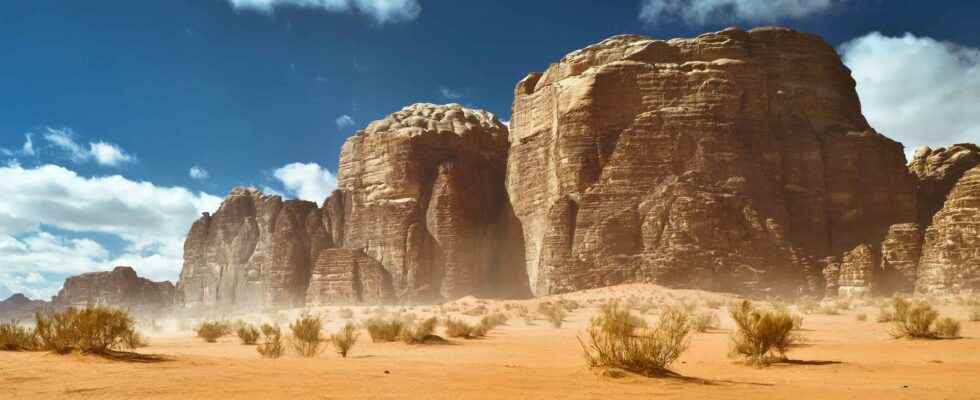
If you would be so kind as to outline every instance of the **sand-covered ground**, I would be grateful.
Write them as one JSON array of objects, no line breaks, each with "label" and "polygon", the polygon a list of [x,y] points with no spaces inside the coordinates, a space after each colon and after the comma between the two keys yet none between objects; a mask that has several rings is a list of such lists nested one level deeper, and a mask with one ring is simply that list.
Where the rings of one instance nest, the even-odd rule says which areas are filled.
[{"label": "sand-covered ground", "polygon": [[[233,335],[208,344],[187,332],[167,332],[150,337],[151,345],[138,351],[167,357],[168,361],[147,363],[114,361],[92,356],[0,352],[0,399],[414,399],[618,399],[622,398],[771,399],[980,399],[980,322],[967,321],[968,308],[953,302],[937,305],[938,311],[963,321],[962,340],[907,340],[890,338],[887,324],[874,322],[878,308],[868,305],[842,311],[840,315],[805,315],[803,343],[788,354],[794,361],[757,369],[727,357],[731,323],[724,305],[715,311],[705,306],[708,299],[727,300],[725,296],[694,291],[668,290],[650,285],[629,285],[564,295],[585,307],[571,312],[564,326],[557,330],[541,319],[530,325],[517,316],[479,340],[455,340],[443,345],[409,345],[401,343],[372,343],[365,331],[349,358],[343,360],[330,349],[312,360],[290,353],[279,359],[261,359],[254,347],[241,345]],[[694,334],[689,348],[672,368],[683,378],[650,378],[634,375],[614,377],[586,368],[576,335],[581,335],[601,299],[631,297],[666,303],[685,301],[699,304],[699,311],[714,311],[721,317],[721,329]],[[441,307],[452,315],[483,304],[489,309],[503,309],[504,303],[525,304],[533,313],[539,300],[507,302],[464,299]],[[344,322],[335,310],[328,310],[328,331],[334,331]],[[437,312],[436,306],[411,308],[419,316]],[[371,309],[355,306],[355,320],[365,319]],[[869,317],[864,323],[855,317],[862,312]],[[655,322],[655,312],[643,316]],[[389,305],[389,312],[402,308]]]}]

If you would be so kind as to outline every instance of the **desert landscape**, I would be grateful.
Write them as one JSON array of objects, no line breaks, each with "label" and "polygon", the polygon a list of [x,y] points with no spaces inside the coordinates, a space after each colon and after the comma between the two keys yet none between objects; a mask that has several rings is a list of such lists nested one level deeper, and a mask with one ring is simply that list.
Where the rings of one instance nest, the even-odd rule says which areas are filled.
[{"label": "desert landscape", "polygon": [[[980,91],[980,49],[929,37],[887,36],[857,16],[880,17],[881,3],[639,0],[637,34],[597,27],[570,28],[583,5],[575,1],[535,14],[573,13],[554,29],[588,37],[584,44],[549,36],[550,45],[519,38],[500,60],[462,57],[498,47],[481,20],[462,26],[448,8],[428,9],[441,24],[421,24],[422,0],[218,0],[179,6],[179,14],[227,21],[178,29],[179,46],[199,52],[160,64],[177,82],[126,80],[85,61],[107,49],[81,41],[83,60],[34,35],[21,51],[52,50],[96,82],[91,90],[50,89],[46,70],[18,69],[60,102],[28,102],[60,116],[82,108],[81,122],[111,120],[78,96],[95,96],[122,109],[152,109],[152,118],[127,116],[125,123],[158,133],[129,135],[119,124],[102,127],[142,156],[104,139],[85,139],[70,128],[36,124],[22,106],[10,117],[29,130],[0,142],[0,283],[0,399],[499,399],[742,398],[757,399],[980,399],[980,120],[972,123]],[[24,20],[102,19],[105,13],[45,0],[45,7],[19,9]],[[328,79],[299,61],[284,63],[270,55],[284,49],[293,57],[351,69]],[[151,26],[170,31],[167,6],[147,2],[156,12],[126,8]],[[356,52],[336,45],[363,41],[377,47],[349,63],[320,49]],[[463,92],[440,85],[436,103],[424,90],[457,73],[447,62],[466,72]],[[459,56],[405,41],[438,31]],[[348,88],[353,82],[370,108],[313,92]],[[885,16],[898,21],[955,19],[980,9],[967,3],[960,13]],[[603,6],[594,18],[614,27],[632,10]],[[106,29],[133,36],[153,29],[110,18]],[[820,20],[818,32],[753,22]],[[178,95],[194,107],[159,100],[180,85],[198,85]],[[838,16],[869,33],[846,41]],[[116,58],[109,64],[134,74],[147,65]],[[173,46],[173,36],[151,34],[145,42]],[[278,38],[290,46],[265,46],[251,34]],[[334,119],[324,134],[322,116],[337,110],[350,110]],[[332,24],[368,18],[372,25],[335,28]],[[755,26],[704,29],[728,20]],[[175,178],[170,165],[192,166]],[[201,159],[223,172],[211,176]],[[397,29],[405,36],[376,38]],[[234,61],[249,56],[255,68]],[[496,10],[516,19],[524,13]]]}]

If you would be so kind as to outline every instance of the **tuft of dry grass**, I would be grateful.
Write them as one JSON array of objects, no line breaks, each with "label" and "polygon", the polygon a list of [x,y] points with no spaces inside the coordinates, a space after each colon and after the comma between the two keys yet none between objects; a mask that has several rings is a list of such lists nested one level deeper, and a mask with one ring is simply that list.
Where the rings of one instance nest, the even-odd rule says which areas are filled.
[{"label": "tuft of dry grass", "polygon": [[944,317],[936,321],[935,328],[936,335],[941,338],[957,338],[960,336],[961,326],[960,322],[948,317]]},{"label": "tuft of dry grass", "polygon": [[470,325],[464,321],[451,318],[447,318],[444,322],[446,336],[453,338],[458,338],[471,339],[483,336],[483,332],[481,330],[479,325]]},{"label": "tuft of dry grass", "polygon": [[932,328],[933,324],[939,317],[939,313],[930,306],[927,302],[921,301],[911,302],[901,298],[896,297],[893,302],[894,316],[890,333],[895,338],[928,339],[933,339],[938,337],[937,332]]},{"label": "tuft of dry grass", "polygon": [[215,343],[218,339],[231,333],[232,329],[231,325],[229,323],[221,321],[205,321],[195,329],[196,335],[209,343]]},{"label": "tuft of dry grass", "polygon": [[339,354],[344,358],[346,358],[350,351],[356,343],[360,335],[360,333],[352,323],[348,322],[340,331],[331,335],[330,340]]},{"label": "tuft of dry grass", "polygon": [[240,340],[241,344],[246,345],[255,345],[259,339],[260,333],[258,329],[252,325],[245,323],[240,326],[237,330],[237,335]]},{"label": "tuft of dry grass", "polygon": [[136,348],[145,343],[135,329],[135,322],[125,311],[100,307],[92,307],[79,310],[71,307],[64,311],[45,314],[35,313],[35,333],[42,348],[60,354],[65,354],[75,350],[86,353],[105,354],[125,348]]},{"label": "tuft of dry grass", "polygon": [[282,339],[281,329],[277,326],[269,324],[265,324],[261,326],[261,330],[263,337],[263,342],[256,347],[257,352],[265,358],[278,358],[283,355],[285,348]]},{"label": "tuft of dry grass", "polygon": [[731,338],[731,356],[745,358],[751,365],[760,366],[765,366],[776,360],[785,360],[789,347],[797,342],[798,338],[793,334],[794,324],[792,316],[786,310],[760,310],[754,307],[751,302],[745,300],[730,311],[731,318],[735,321],[736,329]]},{"label": "tuft of dry grass", "polygon": [[33,329],[19,325],[15,319],[8,322],[0,323],[0,351],[33,351],[39,349],[40,345],[38,338]]},{"label": "tuft of dry grass", "polygon": [[855,315],[855,320],[858,321],[863,322],[867,320],[867,315],[863,313],[861,313]]},{"label": "tuft of dry grass", "polygon": [[561,328],[567,316],[567,312],[561,304],[553,304],[549,302],[543,302],[539,304],[538,310],[554,328]]},{"label": "tuft of dry grass", "polygon": [[713,312],[709,311],[696,314],[693,314],[692,321],[693,319],[693,327],[696,332],[703,333],[709,330],[714,330],[720,328],[720,318]]},{"label": "tuft of dry grass", "polygon": [[431,317],[420,322],[407,323],[402,329],[398,337],[404,342],[408,344],[420,344],[425,343],[435,338],[434,333],[438,321],[435,317]]},{"label": "tuft of dry grass", "polygon": [[314,357],[322,352],[324,339],[322,332],[322,322],[320,317],[309,315],[303,315],[298,319],[289,325],[292,335],[291,343],[295,351],[300,355],[304,357]]},{"label": "tuft of dry grass", "polygon": [[400,334],[405,324],[405,322],[400,319],[396,318],[387,319],[379,317],[372,317],[362,323],[367,330],[373,342],[392,342],[398,340]]},{"label": "tuft of dry grass", "polygon": [[680,310],[669,308],[663,313],[658,322],[652,329],[646,329],[643,320],[631,314],[629,309],[620,306],[618,302],[611,302],[601,306],[599,314],[590,321],[586,338],[578,338],[588,365],[592,368],[617,368],[649,376],[663,375],[669,372],[668,368],[689,346],[689,333],[692,328],[690,314]]}]

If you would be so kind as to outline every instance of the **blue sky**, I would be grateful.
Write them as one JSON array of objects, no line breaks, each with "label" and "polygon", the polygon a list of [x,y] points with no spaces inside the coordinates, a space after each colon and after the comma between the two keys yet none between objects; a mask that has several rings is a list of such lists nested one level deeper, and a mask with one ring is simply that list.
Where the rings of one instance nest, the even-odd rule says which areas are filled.
[{"label": "blue sky", "polygon": [[210,209],[234,186],[252,185],[296,197],[320,201],[332,187],[341,144],[354,130],[414,102],[457,103],[488,110],[508,121],[514,84],[529,72],[540,71],[569,52],[615,34],[634,33],[660,38],[685,37],[730,26],[782,25],[820,35],[837,48],[855,74],[866,115],[876,129],[907,144],[908,153],[917,145],[941,145],[980,138],[980,33],[980,1],[743,0],[492,1],[368,0],[34,0],[6,2],[0,21],[0,191],[20,193],[0,200],[0,298],[19,290],[33,297],[51,296],[68,274],[108,269],[117,263],[132,263],[141,274],[157,279],[174,279],[179,271],[182,235],[199,212]]}]

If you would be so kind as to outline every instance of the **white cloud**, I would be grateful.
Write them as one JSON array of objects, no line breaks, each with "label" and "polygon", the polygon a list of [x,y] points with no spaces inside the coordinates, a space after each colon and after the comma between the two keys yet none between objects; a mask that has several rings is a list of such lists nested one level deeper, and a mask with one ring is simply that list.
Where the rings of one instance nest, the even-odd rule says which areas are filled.
[{"label": "white cloud", "polygon": [[326,199],[337,186],[336,178],[331,172],[315,163],[292,163],[275,170],[273,176],[281,182],[288,192],[294,195],[299,199],[321,203]]},{"label": "white cloud", "polygon": [[462,96],[460,93],[446,87],[440,87],[440,93],[443,98],[450,100],[457,100],[461,98]]},{"label": "white cloud", "polygon": [[[11,291],[50,296],[59,288],[63,279],[69,275],[107,269],[117,265],[132,265],[141,275],[154,279],[176,279],[181,267],[183,240],[191,224],[203,211],[214,211],[220,203],[220,198],[203,193],[194,193],[182,187],[160,187],[148,182],[132,181],[121,176],[83,177],[64,167],[49,165],[28,169],[13,164],[0,168],[0,222],[0,284]],[[108,238],[118,239],[122,246],[112,251],[99,241]],[[38,275],[46,278],[38,282]]]},{"label": "white cloud", "polygon": [[18,157],[23,156],[32,156],[36,155],[36,153],[33,144],[33,133],[25,133],[25,143],[21,147],[21,149],[16,151],[5,148],[0,148],[0,154],[8,156]]},{"label": "white cloud", "polygon": [[380,24],[399,22],[413,20],[421,13],[421,7],[417,0],[228,0],[235,10],[250,10],[270,14],[278,7],[293,7],[318,9],[330,12],[349,12],[354,11],[368,16]]},{"label": "white cloud", "polygon": [[813,15],[823,13],[840,4],[842,0],[642,0],[639,19],[645,23],[651,25],[668,22],[679,21],[692,26],[701,26],[719,22],[724,23],[743,21],[756,23],[763,22],[771,22],[783,19],[800,19]]},{"label": "white cloud", "polygon": [[[76,142],[74,133],[69,129],[65,128],[59,129],[49,127],[43,136],[46,141],[55,148],[65,152],[70,159],[77,163],[87,162],[93,160],[99,165],[113,167],[117,167],[125,163],[135,161],[135,157],[127,153],[117,145],[102,141],[90,142],[88,148]],[[28,144],[29,143],[25,143],[25,148]],[[31,147],[33,153],[33,145]],[[30,143],[30,136],[28,140]]]},{"label": "white cloud", "polygon": [[196,165],[191,167],[188,173],[190,178],[197,180],[206,180],[210,178],[210,175],[208,171],[202,167]]},{"label": "white cloud", "polygon": [[918,147],[925,145],[936,147],[962,142],[977,142],[980,137],[980,115],[977,111],[980,104],[980,49],[940,41],[907,33],[900,37],[887,37],[875,31],[842,44],[839,49],[845,64],[852,70],[864,115],[876,130],[904,144],[908,156]]},{"label": "white cloud", "polygon": [[352,126],[356,123],[354,119],[348,115],[342,115],[336,119],[335,122],[338,130],[343,130],[348,128]]}]

